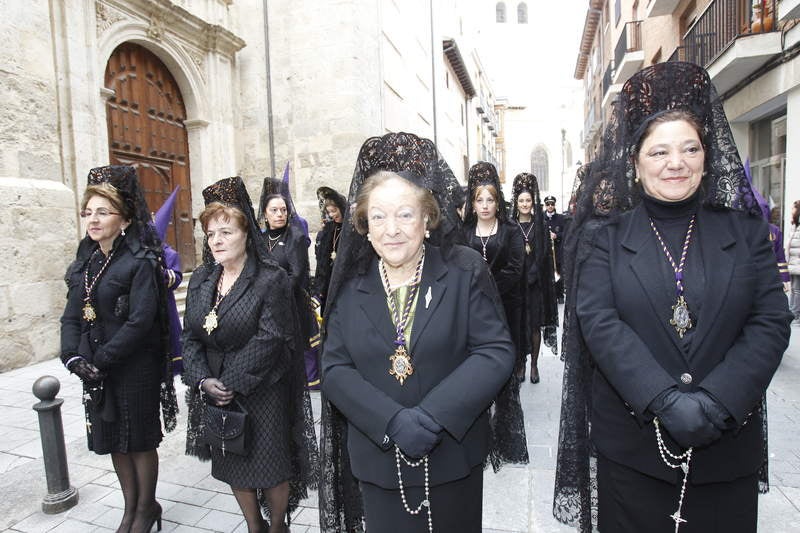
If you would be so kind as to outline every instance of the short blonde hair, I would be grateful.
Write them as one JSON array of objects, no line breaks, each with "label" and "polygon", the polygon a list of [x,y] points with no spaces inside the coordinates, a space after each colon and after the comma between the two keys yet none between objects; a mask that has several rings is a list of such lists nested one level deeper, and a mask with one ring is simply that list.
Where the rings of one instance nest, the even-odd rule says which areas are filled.
[{"label": "short blonde hair", "polygon": [[434,229],[438,226],[441,216],[439,206],[430,190],[417,185],[394,172],[382,170],[369,177],[362,185],[357,196],[353,220],[354,227],[358,233],[363,235],[368,232],[368,218],[367,213],[369,196],[377,187],[393,179],[401,180],[411,186],[417,195],[417,199],[423,216],[428,218],[426,229]]},{"label": "short blonde hair", "polygon": [[219,202],[210,202],[199,215],[199,219],[204,233],[206,232],[210,221],[220,218],[224,222],[234,221],[241,230],[246,232],[248,229],[248,222],[244,213],[238,207],[228,206]]},{"label": "short blonde hair", "polygon": [[103,198],[107,200],[115,211],[119,213],[124,220],[131,221],[134,215],[125,203],[118,189],[106,181],[98,184],[88,186],[84,192],[81,203],[81,210],[85,210],[88,203],[95,196]]}]

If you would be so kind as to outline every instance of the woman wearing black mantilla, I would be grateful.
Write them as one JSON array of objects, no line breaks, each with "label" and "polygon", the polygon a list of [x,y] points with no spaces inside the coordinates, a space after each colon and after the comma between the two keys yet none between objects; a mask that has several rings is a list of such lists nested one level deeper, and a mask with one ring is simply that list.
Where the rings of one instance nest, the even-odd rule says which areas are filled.
[{"label": "woman wearing black mantilla", "polygon": [[525,257],[523,267],[522,286],[523,298],[519,355],[521,362],[521,376],[524,380],[525,357],[530,353],[530,383],[539,383],[538,360],[542,339],[555,355],[557,348],[557,332],[558,320],[557,299],[554,282],[554,271],[555,265],[549,232],[544,222],[544,216],[536,177],[529,173],[520,173],[514,179],[512,189],[511,220],[517,224],[523,238]]},{"label": "woman wearing black mantilla", "polygon": [[[194,272],[188,288],[183,336],[184,381],[188,386],[189,422],[187,436],[187,453],[212,462],[212,476],[229,484],[246,520],[249,533],[279,533],[287,530],[291,513],[313,482],[312,468],[316,447],[308,393],[304,391],[304,382],[301,341],[290,318],[295,313],[289,280],[285,272],[269,257],[246,190],[240,177],[221,180],[202,191],[206,207],[199,217],[206,236],[203,265]],[[249,421],[245,446],[226,451],[225,445],[210,445],[208,426],[217,427],[210,405],[246,413]],[[259,502],[271,517],[269,527],[263,520]],[[225,434],[225,419],[220,425]]]},{"label": "woman wearing black mantilla", "polygon": [[81,216],[86,226],[86,235],[80,242],[75,260],[67,271],[68,298],[61,322],[61,358],[67,368],[83,380],[88,448],[98,454],[110,454],[124,499],[124,511],[117,533],[148,533],[154,524],[161,530],[161,508],[155,498],[159,459],[157,449],[162,437],[158,408],[161,403],[164,416],[164,427],[168,432],[176,427],[177,404],[170,365],[169,330],[160,239],[150,221],[150,214],[134,168],[130,166],[108,166],[91,169],[81,205]]},{"label": "woman wearing black mantilla", "polygon": [[592,164],[579,187],[575,217],[564,245],[568,293],[564,346],[565,368],[554,509],[556,518],[590,532],[595,507],[600,532],[756,532],[759,489],[767,490],[765,392],[788,344],[790,318],[767,230],[739,157],[720,101],[707,73],[694,63],[666,62],[642,70],[624,84],[614,119],[607,128],[601,158]]},{"label": "woman wearing black mantilla", "polygon": [[321,307],[321,311],[324,312],[325,304],[328,288],[342,233],[344,216],[347,211],[347,202],[346,198],[330,187],[322,186],[316,190],[323,222],[323,226],[317,235],[315,245],[316,267],[314,282],[315,294]]},{"label": "woman wearing black mantilla", "polygon": [[506,205],[496,169],[493,164],[486,162],[478,162],[470,168],[468,174],[467,197],[464,214],[463,236],[465,244],[478,251],[488,264],[502,301],[517,356],[515,375],[519,381],[524,380],[526,352],[522,352],[523,272],[525,257],[524,240],[519,227],[516,223],[509,220]]},{"label": "woman wearing black mantilla", "polygon": [[323,480],[320,492],[320,522],[323,532],[361,531],[363,514],[368,532],[481,532],[484,463],[528,462],[517,381],[511,378],[515,356],[497,290],[484,260],[474,251],[456,244],[460,239],[460,223],[453,200],[456,180],[431,141],[404,132],[368,139],[360,150],[348,200],[357,203],[351,220],[348,212],[328,296],[323,354]]}]

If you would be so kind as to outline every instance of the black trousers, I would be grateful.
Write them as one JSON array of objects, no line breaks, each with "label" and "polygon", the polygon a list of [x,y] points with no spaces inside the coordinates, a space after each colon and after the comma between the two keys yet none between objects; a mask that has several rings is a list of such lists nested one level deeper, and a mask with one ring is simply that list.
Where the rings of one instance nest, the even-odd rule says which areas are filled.
[{"label": "black trousers", "polygon": [[[598,528],[601,533],[643,532],[654,533],[675,533],[675,523],[671,516],[678,508],[681,487],[649,476],[599,455],[597,476],[598,486]],[[755,533],[757,529],[758,501],[758,481],[757,474],[727,482],[698,485],[687,483],[681,515],[686,522],[680,524],[680,533]]]},{"label": "black trousers", "polygon": [[[482,533],[482,507],[483,466],[479,465],[471,469],[470,476],[430,488],[430,499],[433,530],[437,533]],[[425,507],[416,515],[411,515],[405,510],[399,490],[388,490],[363,481],[360,484],[364,506],[367,533],[428,533],[428,515]],[[424,487],[405,487],[406,503],[414,510],[424,498]]]}]

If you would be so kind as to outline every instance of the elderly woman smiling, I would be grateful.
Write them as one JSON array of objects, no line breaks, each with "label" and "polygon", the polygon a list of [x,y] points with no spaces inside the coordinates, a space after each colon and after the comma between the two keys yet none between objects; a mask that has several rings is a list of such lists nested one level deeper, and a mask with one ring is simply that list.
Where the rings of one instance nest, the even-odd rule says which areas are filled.
[{"label": "elderly woman smiling", "polygon": [[[353,474],[361,485],[367,528],[377,531],[480,531],[483,466],[489,443],[489,406],[509,378],[514,362],[514,354],[499,298],[485,262],[475,251],[451,243],[440,248],[426,242],[426,234],[436,231],[443,216],[452,235],[458,235],[454,205],[442,212],[439,202],[450,197],[435,175],[423,176],[414,171],[379,171],[371,173],[358,188],[353,221],[357,232],[366,236],[368,243],[356,235],[346,235],[344,257],[366,257],[363,268],[352,269],[337,263],[332,286],[337,287],[336,279],[354,270],[332,297],[323,355],[323,393],[348,418],[348,448]],[[394,143],[407,142],[412,147],[430,142],[403,133],[374,141],[382,149],[389,149]]]}]

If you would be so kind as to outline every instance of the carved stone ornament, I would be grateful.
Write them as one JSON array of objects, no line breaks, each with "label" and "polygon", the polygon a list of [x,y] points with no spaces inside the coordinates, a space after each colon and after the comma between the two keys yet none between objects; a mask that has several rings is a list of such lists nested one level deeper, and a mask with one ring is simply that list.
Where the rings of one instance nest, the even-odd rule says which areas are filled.
[{"label": "carved stone ornament", "polygon": [[98,37],[102,35],[107,30],[115,23],[125,19],[123,14],[101,2],[95,2],[96,18],[96,32]]},{"label": "carved stone ornament", "polygon": [[165,30],[164,21],[160,13],[151,13],[147,34],[151,39],[158,41],[162,39]]}]

